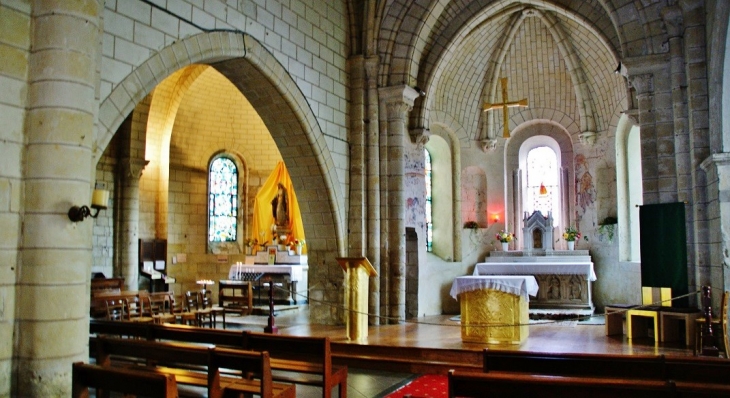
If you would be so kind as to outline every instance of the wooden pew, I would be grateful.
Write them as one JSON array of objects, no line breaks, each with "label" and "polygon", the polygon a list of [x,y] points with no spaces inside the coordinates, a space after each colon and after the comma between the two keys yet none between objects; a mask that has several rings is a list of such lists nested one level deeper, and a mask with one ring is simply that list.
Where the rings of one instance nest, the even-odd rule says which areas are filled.
[{"label": "wooden pew", "polygon": [[338,385],[339,398],[346,398],[347,390],[347,366],[333,366],[330,341],[328,337],[311,337],[278,335],[245,331],[243,335],[243,349],[258,351],[267,350],[271,356],[271,370],[293,372],[292,376],[274,372],[274,380],[290,382],[297,384],[321,386],[323,390],[322,397],[327,398],[332,397],[332,389]]},{"label": "wooden pew", "polygon": [[484,349],[483,366],[483,371],[519,372],[535,374],[562,376],[593,376],[627,378],[639,378],[659,380],[666,380],[666,375],[663,356],[655,355],[622,355],[600,354],[566,353],[542,353],[523,351],[508,351]]},{"label": "wooden pew", "polygon": [[275,372],[274,381],[291,382],[298,384],[319,386],[323,387],[323,398],[331,397],[334,386],[339,386],[340,398],[346,398],[347,384],[347,366],[333,366],[330,342],[329,338],[276,335],[261,333],[224,330],[192,327],[183,325],[146,325],[143,329],[123,323],[93,320],[90,324],[91,333],[122,335],[158,340],[184,341],[240,348],[257,351],[268,351],[271,357],[271,366],[273,370],[297,373],[292,377]]},{"label": "wooden pew", "polygon": [[[121,366],[126,368],[143,369],[147,371],[165,375],[174,375],[178,383],[208,388],[208,396],[214,398],[225,395],[229,392],[259,395],[263,397],[273,397],[292,398],[296,396],[296,388],[294,384],[271,383],[271,372],[268,353],[210,347],[183,343],[157,342],[134,339],[119,339],[100,336],[90,338],[90,345],[96,345],[96,363],[104,367]],[[220,371],[221,367],[230,368],[236,372],[236,376],[227,375],[223,376]],[[251,374],[259,375],[260,379],[256,380],[244,377]]]},{"label": "wooden pew", "polygon": [[97,397],[107,396],[108,392],[117,392],[122,393],[126,396],[135,395],[165,398],[178,398],[178,391],[176,381],[174,376],[129,369],[104,367],[78,362],[73,364],[72,377],[72,398],[89,398],[89,388],[95,388]]},{"label": "wooden pew", "polygon": [[636,397],[647,398],[672,397],[676,398],[693,397],[727,397],[730,392],[730,386],[717,384],[678,382],[661,380],[627,379],[608,377],[580,377],[539,375],[511,372],[500,372],[480,373],[451,370],[448,375],[449,397],[482,397],[487,396],[510,397],[522,397],[535,396],[551,398],[576,397],[608,398],[619,397],[625,398]]},{"label": "wooden pew", "polygon": [[505,351],[485,349],[483,371],[488,372],[492,371],[513,372],[561,376],[589,376],[696,382],[730,384],[730,362],[719,358],[699,357],[684,357],[657,355],[622,355],[571,353],[540,353],[520,351]]}]

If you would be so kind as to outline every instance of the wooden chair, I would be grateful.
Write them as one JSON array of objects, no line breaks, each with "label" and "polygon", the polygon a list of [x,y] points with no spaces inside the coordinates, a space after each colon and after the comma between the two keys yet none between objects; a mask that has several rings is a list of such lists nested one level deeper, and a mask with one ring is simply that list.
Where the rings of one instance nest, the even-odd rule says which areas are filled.
[{"label": "wooden chair", "polygon": [[155,320],[151,316],[145,315],[150,313],[150,311],[144,308],[144,304],[145,300],[139,296],[135,295],[126,298],[129,319],[128,320],[132,322],[151,323]]},{"label": "wooden chair", "polygon": [[185,297],[188,310],[196,315],[196,322],[197,326],[204,326],[207,320],[209,327],[213,328],[213,311],[212,294],[208,289],[204,292],[206,293],[200,292],[187,291]]},{"label": "wooden chair", "polygon": [[190,325],[191,323],[197,327],[197,315],[187,307],[185,295],[180,295],[176,296],[172,293],[170,294],[171,300],[172,312],[176,317],[177,320],[182,324]]},{"label": "wooden chair", "polygon": [[106,320],[115,321],[125,321],[129,319],[129,317],[126,300],[122,297],[113,297],[105,299]]},{"label": "wooden chair", "polygon": [[[720,312],[719,316],[713,316],[711,321],[713,329],[713,333],[716,337],[719,332],[722,338],[717,340],[722,342],[724,346],[723,352],[726,358],[730,358],[730,350],[728,346],[729,337],[728,334],[728,308],[730,297],[730,291],[725,291],[722,295]],[[695,322],[695,342],[694,351],[695,355],[702,350],[703,344],[703,337],[705,326],[705,319],[704,316],[696,319]]]},{"label": "wooden chair", "polygon": [[150,293],[146,298],[150,312],[150,315],[156,324],[171,323],[176,323],[176,316],[172,312],[172,308],[170,294],[167,292],[157,292],[155,293]]},{"label": "wooden chair", "polygon": [[649,328],[648,320],[653,323],[653,336],[655,344],[660,343],[660,313],[661,305],[664,304],[671,307],[671,288],[659,287],[642,287],[642,306],[630,309],[626,312],[627,326],[627,338],[630,339],[641,337],[645,337]]}]

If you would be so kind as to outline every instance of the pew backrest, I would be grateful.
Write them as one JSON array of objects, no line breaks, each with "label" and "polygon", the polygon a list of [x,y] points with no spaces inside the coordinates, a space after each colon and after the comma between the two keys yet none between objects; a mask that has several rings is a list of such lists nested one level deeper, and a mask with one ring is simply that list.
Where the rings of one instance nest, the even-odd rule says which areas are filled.
[{"label": "pew backrest", "polygon": [[535,374],[562,376],[591,376],[650,379],[662,380],[667,378],[664,357],[660,355],[621,355],[599,354],[569,353],[542,353],[522,351],[508,351],[484,349],[483,372],[500,371],[521,372]]},{"label": "pew backrest", "polygon": [[448,376],[449,397],[477,397],[492,396],[527,397],[531,396],[542,397],[567,397],[565,396],[600,398],[629,397],[656,398],[672,396],[676,386],[673,382],[661,380],[625,379],[602,377],[581,377],[536,375],[523,373],[494,371],[489,373],[479,373],[454,370],[450,370]]},{"label": "pew backrest", "polygon": [[109,392],[116,392],[144,396],[166,398],[178,398],[178,391],[176,381],[174,376],[146,372],[139,370],[120,368],[112,368],[78,362],[73,364],[72,375],[72,398],[89,397],[88,388],[97,388],[97,397],[99,389]]}]

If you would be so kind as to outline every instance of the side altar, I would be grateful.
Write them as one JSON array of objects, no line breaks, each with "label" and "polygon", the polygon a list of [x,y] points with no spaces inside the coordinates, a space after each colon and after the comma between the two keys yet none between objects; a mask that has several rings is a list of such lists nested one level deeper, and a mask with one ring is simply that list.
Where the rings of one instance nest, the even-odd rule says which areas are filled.
[{"label": "side altar", "polygon": [[263,282],[271,280],[277,288],[274,293],[274,301],[278,304],[287,304],[292,305],[308,303],[308,269],[307,256],[297,254],[292,250],[281,249],[276,245],[272,245],[245,258],[245,263],[236,263],[231,265],[227,280],[220,280],[221,286],[228,287],[239,285],[243,282],[251,282],[253,287],[256,292],[254,300],[257,304],[262,304],[268,301],[268,292],[261,293],[264,287]]},{"label": "side altar", "polygon": [[550,214],[546,218],[538,211],[524,218],[523,235],[524,244],[521,250],[509,251],[492,251],[484,261],[476,264],[473,275],[533,275],[539,287],[537,296],[530,300],[529,305],[530,316],[537,317],[586,316],[592,314],[595,308],[592,301],[592,283],[597,279],[591,257],[588,250],[554,250],[553,245],[553,235],[552,218]]}]

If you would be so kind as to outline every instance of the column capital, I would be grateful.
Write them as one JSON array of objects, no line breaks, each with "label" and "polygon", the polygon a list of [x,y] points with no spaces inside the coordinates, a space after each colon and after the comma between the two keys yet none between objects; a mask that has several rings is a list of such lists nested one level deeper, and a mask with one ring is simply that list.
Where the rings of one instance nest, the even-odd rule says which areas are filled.
[{"label": "column capital", "polygon": [[681,37],[683,32],[683,16],[682,11],[679,6],[675,5],[666,7],[661,10],[661,16],[667,30],[669,38]]},{"label": "column capital", "polygon": [[629,80],[631,85],[636,89],[637,95],[642,95],[647,94],[654,91],[653,74],[642,74],[638,75],[630,76]]},{"label": "column capital", "polygon": [[364,63],[366,74],[367,79],[373,79],[377,78],[379,67],[379,56],[371,56],[366,58]]},{"label": "column capital", "polygon": [[596,132],[588,131],[586,131],[578,135],[578,139],[580,143],[584,145],[589,147],[593,146],[596,140],[596,136],[597,136]]},{"label": "column capital", "polygon": [[404,85],[397,86],[383,87],[379,89],[379,95],[382,100],[389,104],[392,103],[403,103],[412,108],[416,98],[420,97],[420,93],[410,86]]},{"label": "column capital", "polygon": [[490,139],[480,140],[480,145],[483,152],[488,153],[488,152],[496,150],[497,144],[498,143],[497,139],[492,138]]},{"label": "column capital", "polygon": [[422,146],[428,143],[431,134],[429,129],[423,128],[418,128],[409,130],[410,139],[411,137],[411,142],[419,146]]},{"label": "column capital", "polygon": [[144,169],[149,162],[149,160],[140,159],[132,158],[122,158],[119,164],[120,170],[125,177],[134,178],[140,178]]}]

